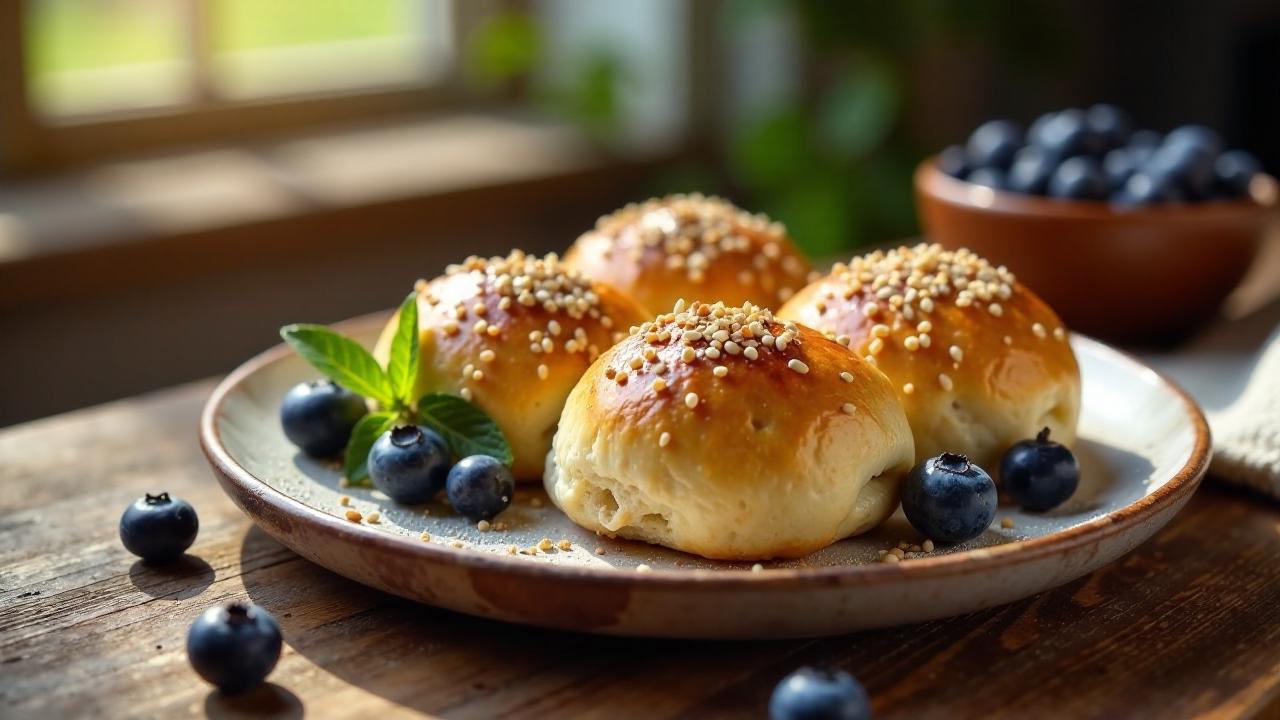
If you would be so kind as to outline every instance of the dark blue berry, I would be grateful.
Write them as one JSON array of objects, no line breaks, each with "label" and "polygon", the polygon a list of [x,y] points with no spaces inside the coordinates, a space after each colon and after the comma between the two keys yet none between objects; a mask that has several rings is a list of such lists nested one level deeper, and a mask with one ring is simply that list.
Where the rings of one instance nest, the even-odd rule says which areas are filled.
[{"label": "dark blue berry", "polygon": [[1042,195],[1046,192],[1049,180],[1055,166],[1052,160],[1038,147],[1029,145],[1020,149],[1015,156],[1013,163],[1004,181],[1004,189],[1020,193]]},{"label": "dark blue berry", "polygon": [[1184,125],[1173,130],[1166,136],[1164,144],[1171,147],[1182,146],[1194,147],[1201,150],[1211,157],[1215,157],[1222,152],[1223,145],[1220,136],[1212,129],[1199,125]]},{"label": "dark blue berry", "polygon": [[1063,162],[1056,168],[1051,177],[1048,188],[1049,196],[1062,199],[1087,200],[1099,200],[1107,197],[1107,185],[1100,164],[1091,157],[1073,157]]},{"label": "dark blue berry", "polygon": [[331,457],[340,454],[347,444],[354,426],[368,412],[364,398],[327,380],[297,384],[286,393],[281,406],[281,424],[286,437],[306,454],[316,457]]},{"label": "dark blue berry", "polygon": [[1085,113],[1077,109],[1068,109],[1059,113],[1043,127],[1035,144],[1048,155],[1061,161],[1076,156],[1100,157],[1105,149],[1105,141],[1090,127]]},{"label": "dark blue berry", "polygon": [[1167,142],[1156,150],[1142,168],[1145,173],[1153,177],[1172,182],[1189,202],[1208,198],[1212,195],[1214,176],[1214,156],[1203,146],[1186,143],[1175,144]]},{"label": "dark blue berry", "polygon": [[1044,428],[1034,440],[1027,440],[1015,444],[1006,452],[1001,461],[1000,470],[1001,483],[1006,493],[1017,503],[1028,510],[1041,511],[1052,509],[1067,500],[1075,491],[1079,483],[1080,471],[1077,461],[1070,449],[1049,439],[1049,428]]},{"label": "dark blue berry", "polygon": [[167,562],[178,558],[193,544],[198,532],[198,517],[193,507],[184,500],[172,497],[165,491],[157,495],[147,494],[130,505],[122,515],[119,525],[119,531],[122,542],[127,550],[149,562]]},{"label": "dark blue berry", "polygon": [[1215,187],[1218,194],[1224,197],[1236,198],[1248,196],[1250,183],[1253,177],[1261,171],[1261,166],[1258,160],[1250,153],[1240,150],[1232,150],[1221,154],[1216,160],[1214,165],[1215,179]]},{"label": "dark blue berry", "polygon": [[515,490],[514,478],[510,469],[495,458],[483,455],[476,455],[461,459],[449,472],[446,484],[447,497],[455,510],[473,521],[492,518],[507,508],[511,503]]},{"label": "dark blue berry", "polygon": [[774,688],[769,705],[769,720],[868,720],[871,716],[870,703],[866,690],[851,674],[837,669],[804,667],[787,676]]},{"label": "dark blue berry", "polygon": [[1133,151],[1127,148],[1117,148],[1108,152],[1103,160],[1103,170],[1109,191],[1114,192],[1121,190],[1130,176],[1137,171],[1141,164],[1137,159]]},{"label": "dark blue berry", "polygon": [[987,167],[979,167],[969,173],[967,180],[968,182],[997,189],[1002,189],[1005,183],[1005,175],[1003,171],[997,168]]},{"label": "dark blue berry", "polygon": [[438,434],[429,428],[409,425],[396,427],[383,434],[372,446],[367,461],[370,478],[378,489],[398,503],[413,504],[428,501],[441,490],[449,473],[450,453],[446,444]]},{"label": "dark blue berry", "polygon": [[1120,147],[1126,143],[1132,130],[1132,123],[1128,114],[1119,108],[1109,104],[1096,104],[1087,110],[1086,119],[1090,128],[1103,140],[1105,147],[1109,149]]},{"label": "dark blue berry", "polygon": [[1123,188],[1112,196],[1113,203],[1122,207],[1136,207],[1157,204],[1182,202],[1184,198],[1176,183],[1166,176],[1154,176],[1141,171],[1132,175],[1127,179]]},{"label": "dark blue berry", "polygon": [[1027,144],[1038,145],[1042,143],[1042,139],[1046,130],[1056,117],[1057,112],[1047,112],[1037,117],[1029,127],[1026,136],[1026,140]]},{"label": "dark blue berry", "polygon": [[1125,147],[1132,151],[1137,151],[1146,150],[1147,156],[1163,143],[1163,138],[1158,132],[1148,129],[1136,130],[1130,135]]},{"label": "dark blue berry", "polygon": [[1022,129],[1016,124],[1007,120],[991,120],[978,127],[970,136],[966,148],[971,165],[976,168],[993,168],[1004,169],[1008,168],[1018,148],[1022,146],[1024,141]]},{"label": "dark blue berry", "polygon": [[187,652],[192,666],[200,676],[226,694],[240,693],[260,685],[276,665],[282,649],[282,636],[276,620],[261,607],[252,604],[235,602],[222,607],[209,608],[191,625],[187,638]]},{"label": "dark blue berry", "polygon": [[963,147],[956,145],[951,145],[938,154],[937,166],[943,173],[956,178],[964,179],[970,170],[967,153]]},{"label": "dark blue berry", "polygon": [[965,456],[951,453],[943,453],[919,464],[909,473],[904,483],[902,503],[903,510],[911,524],[921,533],[937,542],[958,543],[978,536],[988,528],[994,518],[998,500],[995,484],[983,469],[969,462]]}]

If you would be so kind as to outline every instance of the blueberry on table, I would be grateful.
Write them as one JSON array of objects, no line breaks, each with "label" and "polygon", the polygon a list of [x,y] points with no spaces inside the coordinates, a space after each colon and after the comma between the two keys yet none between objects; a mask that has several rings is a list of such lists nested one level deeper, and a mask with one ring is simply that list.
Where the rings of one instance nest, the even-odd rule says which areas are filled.
[{"label": "blueberry on table", "polygon": [[128,551],[149,562],[165,562],[177,559],[193,544],[198,532],[198,518],[193,506],[184,500],[172,497],[166,492],[155,495],[147,494],[130,505],[122,515],[119,525],[119,533],[123,544]]},{"label": "blueberry on table", "polygon": [[261,607],[247,603],[234,602],[224,606],[208,608],[190,627],[187,638],[187,653],[192,666],[200,676],[227,695],[247,691],[261,684],[276,665],[282,649],[282,636],[276,620]]},{"label": "blueberry on table", "polygon": [[382,435],[373,445],[369,453],[367,463],[370,477],[376,488],[398,503],[411,504],[424,502],[431,499],[443,488],[448,475],[451,455],[445,442],[437,433],[426,427],[409,425],[395,427]]},{"label": "blueberry on table", "polygon": [[966,148],[971,165],[976,168],[992,168],[1005,169],[1010,165],[1017,150],[1023,145],[1024,139],[1022,130],[1018,125],[1008,120],[991,120],[981,125],[973,132],[968,140]]},{"label": "blueberry on table", "polygon": [[1049,181],[1048,195],[1055,198],[1078,200],[1099,200],[1107,197],[1107,184],[1101,167],[1097,161],[1088,157],[1073,157],[1060,164],[1055,170]]},{"label": "blueberry on table", "polygon": [[969,163],[967,153],[963,147],[956,145],[952,145],[940,152],[937,159],[938,168],[945,174],[955,178],[964,179],[969,171]]},{"label": "blueberry on table", "polygon": [[320,380],[297,384],[287,392],[282,402],[280,414],[283,431],[288,439],[305,453],[315,457],[331,457],[339,454],[346,447],[355,424],[368,412],[364,398],[327,380]]},{"label": "blueberry on table", "polygon": [[1152,175],[1145,172],[1137,172],[1127,179],[1123,188],[1112,196],[1112,201],[1117,205],[1127,208],[1158,204],[1183,202],[1184,196],[1176,183],[1167,176]]},{"label": "blueberry on table", "polygon": [[989,527],[995,516],[998,498],[995,484],[983,469],[973,464],[963,455],[945,452],[921,463],[911,470],[904,483],[902,505],[906,517],[915,529],[936,542],[957,543],[976,537]]},{"label": "blueberry on table", "polygon": [[851,674],[840,670],[827,668],[803,667],[787,676],[774,688],[769,705],[769,720],[868,720],[871,716],[870,703],[866,690]]},{"label": "blueberry on table", "polygon": [[1236,198],[1248,196],[1250,183],[1253,177],[1261,171],[1261,166],[1258,160],[1250,153],[1240,150],[1233,150],[1221,154],[1216,160],[1214,165],[1215,187],[1219,195],[1225,197]]},{"label": "blueberry on table", "polygon": [[1046,426],[1033,440],[1022,441],[1012,446],[1002,458],[1000,468],[1001,483],[1006,493],[1023,508],[1035,511],[1049,510],[1066,501],[1078,487],[1080,472],[1076,458],[1069,448],[1049,439],[1050,431]]},{"label": "blueberry on table", "polygon": [[1184,125],[1173,130],[1166,136],[1164,144],[1171,147],[1182,146],[1192,147],[1202,150],[1211,157],[1215,157],[1222,152],[1223,145],[1220,136],[1213,130],[1201,125]]},{"label": "blueberry on table", "polygon": [[474,521],[490,519],[506,509],[511,503],[515,490],[514,478],[510,469],[492,456],[476,455],[463,458],[449,471],[446,484],[447,497],[454,509],[469,519]]},{"label": "blueberry on table", "polygon": [[1124,145],[1127,141],[1132,129],[1132,123],[1128,113],[1113,105],[1103,103],[1092,106],[1086,111],[1086,119],[1089,126],[1103,141],[1106,148],[1115,148]]},{"label": "blueberry on table", "polygon": [[966,178],[968,182],[989,187],[996,189],[1003,189],[1006,179],[1004,172],[997,168],[983,167],[972,170]]},{"label": "blueberry on table", "polygon": [[1057,114],[1040,132],[1035,144],[1051,157],[1062,160],[1077,156],[1099,157],[1105,151],[1105,143],[1102,137],[1095,132],[1089,124],[1085,113],[1077,109],[1068,109]]},{"label": "blueberry on table", "polygon": [[1013,163],[1004,180],[1004,189],[1020,193],[1042,195],[1046,190],[1055,165],[1051,158],[1036,146],[1027,146],[1020,149],[1015,156]]}]

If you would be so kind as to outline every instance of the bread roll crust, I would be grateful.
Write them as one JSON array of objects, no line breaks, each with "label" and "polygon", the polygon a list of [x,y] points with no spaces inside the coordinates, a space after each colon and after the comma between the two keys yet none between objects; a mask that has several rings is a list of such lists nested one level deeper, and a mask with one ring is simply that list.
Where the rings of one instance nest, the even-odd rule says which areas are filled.
[{"label": "bread roll crust", "polygon": [[[896,509],[900,480],[910,468],[913,452],[909,426],[886,378],[847,349],[807,327],[777,322],[765,311],[693,304],[687,311],[664,314],[600,356],[569,396],[547,465],[546,488],[553,501],[576,523],[605,535],[648,541],[711,558],[744,560],[802,556],[845,537],[874,528]],[[731,318],[753,317],[759,331],[734,342],[687,339],[692,314],[723,311]],[[774,338],[772,347],[761,341],[765,333]]]},{"label": "bread roll crust", "polygon": [[744,211],[722,199],[694,194],[670,196],[629,205],[599,220],[594,228],[577,239],[564,258],[566,265],[592,278],[611,284],[629,294],[653,314],[671,307],[678,298],[701,298],[734,306],[749,302],[774,308],[809,281],[810,264],[795,247],[781,224]]},{"label": "bread roll crust", "polygon": [[[555,255],[538,258],[516,251],[505,258],[470,258],[430,282],[418,282],[420,368],[413,397],[433,391],[460,395],[490,415],[502,429],[514,454],[513,472],[519,481],[540,482],[545,460],[566,396],[596,357],[645,318],[638,305],[616,289],[565,270]],[[398,319],[393,316],[375,347],[375,357],[385,364]]]},{"label": "bread roll crust", "polygon": [[922,245],[872,253],[835,266],[831,274],[805,287],[780,309],[779,316],[805,323],[847,344],[882,370],[892,381],[913,428],[918,462],[944,451],[959,452],[993,473],[1003,452],[1015,442],[1033,437],[1043,427],[1049,427],[1055,440],[1069,444],[1075,441],[1080,401],[1080,372],[1062,323],[1053,311],[1003,267],[995,267],[968,250],[944,251],[939,245]]}]

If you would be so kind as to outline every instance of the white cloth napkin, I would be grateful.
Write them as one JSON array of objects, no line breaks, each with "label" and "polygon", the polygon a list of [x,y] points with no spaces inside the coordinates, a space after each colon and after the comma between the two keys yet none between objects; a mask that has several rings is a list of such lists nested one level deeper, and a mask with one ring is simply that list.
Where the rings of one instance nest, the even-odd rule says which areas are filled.
[{"label": "white cloth napkin", "polygon": [[1238,321],[1217,325],[1176,352],[1146,355],[1145,359],[1187,390],[1204,408],[1213,436],[1214,457],[1210,469],[1211,477],[1248,487],[1280,500],[1280,301],[1274,303]]}]

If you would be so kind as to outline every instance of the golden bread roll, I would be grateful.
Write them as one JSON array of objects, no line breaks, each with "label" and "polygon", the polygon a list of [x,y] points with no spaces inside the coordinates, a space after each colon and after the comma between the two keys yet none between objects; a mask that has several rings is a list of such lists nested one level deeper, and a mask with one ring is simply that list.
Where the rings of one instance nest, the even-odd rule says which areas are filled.
[{"label": "golden bread roll", "polygon": [[[460,395],[488,413],[502,429],[514,454],[513,472],[519,480],[540,481],[544,462],[566,397],[595,358],[645,318],[636,304],[619,291],[565,270],[554,254],[540,259],[515,250],[509,256],[486,259],[473,256],[430,282],[418,281],[420,367],[414,398],[431,391]],[[375,346],[375,357],[385,364],[398,319],[393,317]]]},{"label": "golden bread roll", "polygon": [[911,467],[914,454],[909,426],[887,378],[849,350],[807,327],[775,320],[767,309],[677,302],[674,312],[661,315],[600,356],[569,395],[547,463],[544,486],[555,504],[579,525],[606,535],[646,541],[716,559],[750,560],[801,556],[879,525],[897,506],[901,480]]},{"label": "golden bread roll", "polygon": [[654,313],[670,308],[677,299],[694,297],[736,305],[748,302],[774,308],[810,280],[810,265],[789,240],[784,227],[762,215],[753,215],[720,198],[695,195],[675,195],[630,205],[598,220],[595,228],[579,237],[565,256],[565,265],[592,278],[618,287]]},{"label": "golden bread roll", "polygon": [[1062,323],[1052,310],[1002,266],[996,267],[968,250],[947,251],[936,245],[921,244],[854,258],[848,265],[837,264],[830,275],[804,288],[779,310],[779,316],[807,324],[848,345],[888,375],[898,393],[914,432],[917,461],[948,451],[963,454],[992,473],[1005,449],[1017,441],[1033,438],[1042,427],[1050,427],[1053,439],[1068,444],[1074,442],[1080,405],[1081,384],[1079,369]]}]

